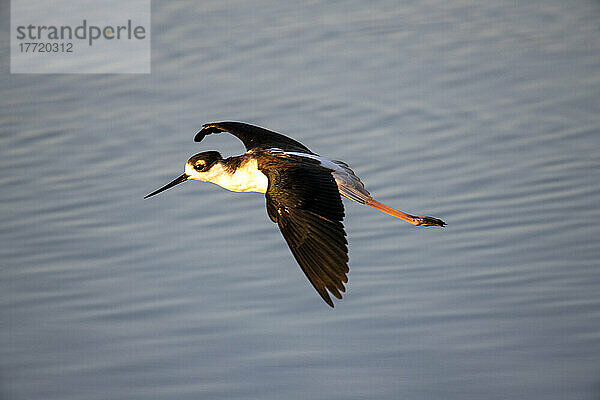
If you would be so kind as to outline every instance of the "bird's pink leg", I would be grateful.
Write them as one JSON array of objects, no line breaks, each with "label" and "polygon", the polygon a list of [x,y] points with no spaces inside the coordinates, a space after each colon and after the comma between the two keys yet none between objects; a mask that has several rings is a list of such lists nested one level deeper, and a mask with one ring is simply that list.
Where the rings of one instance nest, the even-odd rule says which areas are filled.
[{"label": "bird's pink leg", "polygon": [[425,216],[414,216],[392,208],[385,205],[373,199],[365,204],[380,211],[398,218],[403,220],[416,226],[444,226],[445,222],[439,219],[433,217]]}]

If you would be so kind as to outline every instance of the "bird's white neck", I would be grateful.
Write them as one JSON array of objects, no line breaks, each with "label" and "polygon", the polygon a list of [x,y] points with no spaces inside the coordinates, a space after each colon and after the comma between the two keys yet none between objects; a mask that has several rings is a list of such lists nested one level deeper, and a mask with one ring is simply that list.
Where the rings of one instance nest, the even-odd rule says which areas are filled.
[{"label": "bird's white neck", "polygon": [[214,183],[228,190],[236,192],[253,192],[266,193],[268,185],[268,178],[257,168],[257,161],[254,159],[245,160],[235,171],[228,171],[222,162],[215,163],[207,172],[197,172],[190,164],[186,165],[185,172],[192,179]]}]

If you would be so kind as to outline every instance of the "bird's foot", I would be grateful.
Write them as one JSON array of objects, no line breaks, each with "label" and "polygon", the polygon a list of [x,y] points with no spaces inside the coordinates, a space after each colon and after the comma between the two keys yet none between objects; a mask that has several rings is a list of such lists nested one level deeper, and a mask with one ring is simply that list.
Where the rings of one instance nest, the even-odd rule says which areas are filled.
[{"label": "bird's foot", "polygon": [[446,225],[447,224],[443,221],[439,219],[433,217],[427,216],[416,216],[415,218],[416,222],[415,225],[418,226],[438,226],[442,227]]}]

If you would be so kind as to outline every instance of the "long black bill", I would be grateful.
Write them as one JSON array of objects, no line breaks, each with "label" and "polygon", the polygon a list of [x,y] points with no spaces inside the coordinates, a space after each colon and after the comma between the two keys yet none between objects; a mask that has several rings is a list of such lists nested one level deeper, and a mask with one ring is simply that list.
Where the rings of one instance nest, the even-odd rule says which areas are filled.
[{"label": "long black bill", "polygon": [[166,185],[147,195],[143,198],[145,199],[149,197],[153,196],[178,184],[187,181],[190,175],[184,174],[182,175]]}]

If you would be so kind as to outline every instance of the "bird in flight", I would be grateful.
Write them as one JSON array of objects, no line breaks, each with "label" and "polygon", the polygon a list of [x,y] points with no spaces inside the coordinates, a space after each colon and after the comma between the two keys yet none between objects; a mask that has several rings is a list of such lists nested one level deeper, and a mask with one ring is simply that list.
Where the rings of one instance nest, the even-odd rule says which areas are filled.
[{"label": "bird in flight", "polygon": [[417,226],[444,226],[445,222],[435,217],[410,215],[387,206],[374,200],[363,184],[346,163],[321,157],[300,143],[284,135],[256,126],[244,123],[228,121],[204,124],[193,140],[200,142],[206,136],[214,133],[227,132],[241,140],[248,152],[241,155],[223,159],[219,152],[209,151],[196,154],[187,161],[183,174],[169,183],[144,197],[148,198],[187,180],[196,180],[214,183],[228,190],[238,192],[257,192],[265,194],[267,213],[270,219],[277,224],[294,257],[310,282],[328,306],[334,307],[330,294],[341,300],[348,278],[348,252],[346,234],[343,224],[344,210],[341,196],[376,209]]}]

